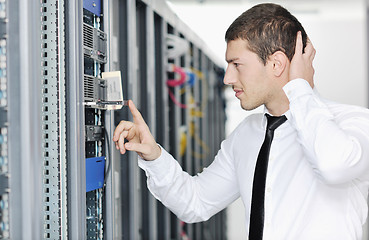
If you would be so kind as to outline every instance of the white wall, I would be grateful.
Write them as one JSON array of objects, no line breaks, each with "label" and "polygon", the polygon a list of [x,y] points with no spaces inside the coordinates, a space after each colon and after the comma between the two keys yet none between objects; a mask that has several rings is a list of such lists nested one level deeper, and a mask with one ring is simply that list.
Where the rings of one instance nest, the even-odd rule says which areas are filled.
[{"label": "white wall", "polygon": [[[367,38],[366,5],[364,0],[344,1],[327,0],[323,1],[310,1],[285,1],[281,4],[288,9],[300,20],[314,45],[317,51],[314,63],[315,71],[315,84],[321,95],[335,101],[367,107],[369,100],[369,90],[367,68],[368,64],[367,55]],[[209,44],[219,58],[224,59],[226,45],[224,39],[225,31],[234,19],[257,2],[247,3],[235,3],[224,1],[226,4],[221,4],[217,1],[213,3],[176,2],[173,8],[182,19]],[[244,215],[243,204],[239,199],[228,208],[228,238],[232,240],[245,239],[246,237],[244,224],[245,220]],[[228,100],[227,108],[228,120],[226,128],[228,135],[243,118],[251,112],[242,111],[231,89],[225,93]],[[254,111],[262,111],[261,107]],[[367,235],[362,239],[368,239]]]},{"label": "white wall", "polygon": [[339,102],[367,107],[369,99],[368,95],[367,56],[367,36],[366,15],[365,2],[358,2],[327,4],[322,4],[316,8],[319,12],[313,15],[296,13],[296,15],[301,21],[312,41],[317,51],[314,66],[316,71],[315,78],[316,85],[321,94],[325,97]]}]

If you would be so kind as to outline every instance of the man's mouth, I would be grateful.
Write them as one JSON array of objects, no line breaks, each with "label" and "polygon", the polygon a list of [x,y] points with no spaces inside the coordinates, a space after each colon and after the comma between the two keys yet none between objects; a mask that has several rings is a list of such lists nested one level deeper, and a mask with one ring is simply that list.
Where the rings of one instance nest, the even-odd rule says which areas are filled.
[{"label": "man's mouth", "polygon": [[235,95],[237,98],[243,93],[243,90],[238,89],[234,89]]}]

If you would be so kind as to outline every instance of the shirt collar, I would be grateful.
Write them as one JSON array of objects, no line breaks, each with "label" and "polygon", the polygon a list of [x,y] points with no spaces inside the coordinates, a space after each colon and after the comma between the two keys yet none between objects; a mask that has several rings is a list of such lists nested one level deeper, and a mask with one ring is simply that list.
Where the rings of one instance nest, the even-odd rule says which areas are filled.
[{"label": "shirt collar", "polygon": [[[262,118],[261,125],[262,129],[265,129],[267,124],[267,119],[265,115],[266,114],[273,115],[269,113],[268,109],[264,106],[263,116]],[[285,115],[288,121],[289,120],[291,119],[291,113],[289,109],[283,114],[281,115]]]}]

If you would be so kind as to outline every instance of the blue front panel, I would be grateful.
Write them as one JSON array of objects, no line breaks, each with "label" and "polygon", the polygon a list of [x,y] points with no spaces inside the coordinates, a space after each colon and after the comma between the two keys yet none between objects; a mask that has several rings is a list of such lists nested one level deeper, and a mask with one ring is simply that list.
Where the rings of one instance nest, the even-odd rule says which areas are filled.
[{"label": "blue front panel", "polygon": [[101,4],[101,0],[84,0],[83,3],[83,8],[93,13],[98,16],[101,16],[102,12]]},{"label": "blue front panel", "polygon": [[105,164],[105,157],[96,157],[94,158],[87,158],[86,161],[86,192],[87,192],[103,187],[104,182]]}]

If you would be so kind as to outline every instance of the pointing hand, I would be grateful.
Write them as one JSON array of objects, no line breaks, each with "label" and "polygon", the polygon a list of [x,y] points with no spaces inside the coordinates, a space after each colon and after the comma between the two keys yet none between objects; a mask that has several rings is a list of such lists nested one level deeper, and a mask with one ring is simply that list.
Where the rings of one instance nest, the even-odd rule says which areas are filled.
[{"label": "pointing hand", "polygon": [[157,144],[150,131],[141,114],[137,109],[131,100],[129,100],[128,105],[131,112],[133,116],[133,122],[127,121],[121,121],[116,128],[114,132],[113,139],[115,143],[117,150],[120,150],[120,154],[125,154],[126,150],[133,151],[137,152],[143,159],[148,160],[154,160],[158,158],[161,154],[161,148]]}]

